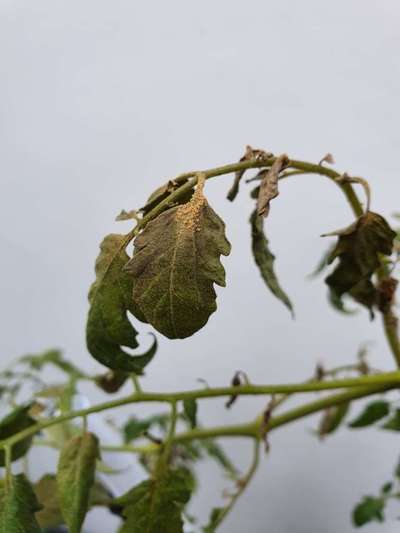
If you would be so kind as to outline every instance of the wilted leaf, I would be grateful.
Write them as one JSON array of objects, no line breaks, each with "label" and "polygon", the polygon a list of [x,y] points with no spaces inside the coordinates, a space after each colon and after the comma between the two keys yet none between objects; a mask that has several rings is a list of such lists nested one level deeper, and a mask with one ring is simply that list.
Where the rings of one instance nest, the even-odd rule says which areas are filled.
[{"label": "wilted leaf", "polygon": [[128,378],[129,378],[130,374],[126,372],[117,370],[111,370],[103,374],[99,375],[95,377],[95,381],[98,386],[104,391],[108,393],[114,393],[118,391],[125,383]]},{"label": "wilted leaf", "polygon": [[315,268],[307,277],[310,279],[315,278],[321,274],[328,266],[329,262],[329,259],[335,247],[333,246],[329,246],[325,251],[321,257]]},{"label": "wilted leaf", "polygon": [[202,187],[198,187],[191,201],[183,206],[171,208],[149,223],[141,234],[135,239],[135,249],[133,257],[124,270],[131,275],[134,281],[133,298],[136,305],[149,323],[168,338],[184,338],[190,336],[204,326],[212,313],[216,310],[216,295],[213,282],[225,287],[225,272],[220,260],[220,254],[229,255],[230,245],[225,236],[223,222],[208,204],[202,192]]},{"label": "wilted leaf", "polygon": [[348,425],[352,428],[357,428],[369,426],[383,418],[389,413],[389,404],[385,401],[379,400],[371,403],[367,405],[359,416]]},{"label": "wilted leaf", "polygon": [[396,409],[395,412],[384,425],[381,426],[382,429],[385,429],[395,431],[400,431],[400,409]]},{"label": "wilted leaf", "polygon": [[323,415],[318,429],[318,433],[321,438],[336,431],[339,427],[343,421],[348,412],[349,408],[349,403],[344,403],[327,409]]},{"label": "wilted leaf", "polygon": [[377,498],[369,496],[366,496],[355,508],[353,512],[353,521],[355,526],[359,527],[364,525],[372,521],[383,522],[384,518],[383,512],[385,507],[385,498]]},{"label": "wilted leaf", "polygon": [[[265,159],[272,156],[272,154],[259,149],[254,149],[248,145],[246,147],[245,154],[240,158],[239,162],[248,161],[252,159]],[[240,182],[243,176],[247,169],[243,169],[235,172],[234,181],[227,195],[227,200],[233,201],[236,197],[239,191]]]},{"label": "wilted leaf", "polygon": [[57,478],[57,491],[62,513],[71,533],[80,533],[83,522],[88,509],[90,492],[94,481],[96,462],[99,456],[99,445],[97,437],[91,433],[86,432],[83,435],[74,437],[67,442],[61,451],[58,465]]},{"label": "wilted leaf", "polygon": [[8,485],[6,480],[1,481],[0,492],[0,533],[41,533],[41,530],[35,518],[35,513],[41,508],[31,486],[24,474],[20,474],[12,477]]},{"label": "wilted leaf", "polygon": [[190,398],[183,401],[184,413],[192,428],[195,428],[197,424],[197,403],[195,399]]},{"label": "wilted leaf", "polygon": [[390,255],[392,251],[395,234],[383,217],[373,212],[367,212],[348,228],[335,233],[339,238],[336,246],[329,259],[329,263],[338,257],[339,263],[333,272],[324,280],[339,299],[343,294],[348,293],[355,299],[370,309],[377,302],[377,295],[376,290],[371,280],[373,274],[379,266],[379,254]]},{"label": "wilted leaf", "polygon": [[250,219],[252,235],[252,250],[255,262],[259,269],[261,275],[267,286],[273,294],[287,306],[289,310],[293,313],[293,307],[291,302],[287,295],[280,285],[274,270],[274,266],[275,256],[270,250],[268,245],[269,243],[264,231],[264,219],[254,211],[251,216]]},{"label": "wilted leaf", "polygon": [[144,481],[119,498],[115,499],[114,504],[123,506],[123,511],[126,521],[122,527],[121,533],[183,533],[183,527],[182,512],[183,508],[190,498],[190,483],[186,472],[180,470],[169,470],[163,474],[161,478]]},{"label": "wilted leaf", "polygon": [[[8,438],[37,423],[29,414],[32,404],[28,404],[30,405],[18,407],[7,416],[0,421],[0,441]],[[29,436],[13,445],[11,457],[13,461],[17,460],[27,453],[32,443],[33,436]],[[5,466],[5,454],[3,449],[0,449],[0,466]]]},{"label": "wilted leaf", "polygon": [[287,155],[283,154],[277,158],[270,168],[263,171],[262,181],[261,181],[257,203],[257,214],[260,216],[267,217],[270,209],[270,201],[279,194],[278,185],[279,174],[288,164],[289,160]]},{"label": "wilted leaf", "polygon": [[88,350],[94,358],[104,365],[114,370],[120,370],[140,374],[153,357],[156,350],[156,340],[149,351],[141,356],[132,356],[122,349],[121,346],[135,348],[139,345],[136,339],[137,333],[128,319],[127,312],[137,315],[132,300],[132,279],[122,269],[130,259],[125,250],[129,240],[126,235],[112,234],[105,237],[100,246],[100,254],[96,261],[96,280],[90,289],[89,300],[91,305],[88,317],[86,333]]}]

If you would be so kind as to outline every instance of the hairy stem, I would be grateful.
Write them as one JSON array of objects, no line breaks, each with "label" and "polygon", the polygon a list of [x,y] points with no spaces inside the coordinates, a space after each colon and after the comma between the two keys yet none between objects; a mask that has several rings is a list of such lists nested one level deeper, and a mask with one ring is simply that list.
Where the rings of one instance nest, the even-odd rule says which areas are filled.
[{"label": "hairy stem", "polygon": [[54,418],[43,420],[0,442],[0,447],[11,446],[23,439],[39,432],[44,429],[78,417],[82,417],[95,413],[134,403],[159,402],[171,403],[187,399],[200,399],[238,395],[262,395],[279,393],[302,392],[314,392],[333,389],[348,388],[360,388],[362,393],[370,385],[372,391],[377,387],[383,390],[398,387],[400,383],[400,371],[380,374],[336,380],[295,384],[269,385],[245,385],[230,387],[212,388],[189,391],[165,393],[158,393],[146,392],[138,393],[122,398],[102,403],[88,408],[66,413]]}]

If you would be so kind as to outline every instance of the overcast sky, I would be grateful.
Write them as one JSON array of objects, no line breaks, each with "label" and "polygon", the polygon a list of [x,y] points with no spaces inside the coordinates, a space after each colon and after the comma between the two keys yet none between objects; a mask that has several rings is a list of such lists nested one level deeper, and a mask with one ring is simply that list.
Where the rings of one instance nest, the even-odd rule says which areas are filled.
[{"label": "overcast sky", "polygon": [[[328,151],[334,154],[338,169],[369,178],[373,191],[372,208],[387,216],[400,209],[399,179],[400,7],[398,0],[276,1],[151,1],[143,2],[92,0],[0,0],[0,243],[2,254],[0,283],[2,328],[0,342],[3,365],[21,354],[57,346],[87,369],[100,369],[85,350],[84,333],[88,289],[100,240],[108,232],[128,231],[129,224],[112,222],[119,211],[141,206],[151,191],[168,178],[187,170],[207,168],[238,160],[246,144],[316,162]],[[213,385],[228,384],[235,370],[242,369],[257,383],[292,381],[310,377],[317,359],[332,367],[353,359],[361,342],[371,341],[371,359],[374,365],[390,370],[394,367],[378,322],[370,323],[365,310],[350,318],[337,314],[327,304],[324,282],[306,280],[327,244],[319,235],[350,223],[353,217],[339,190],[324,177],[300,176],[282,183],[280,196],[273,204],[267,226],[281,281],[295,304],[296,320],[267,292],[250,258],[248,217],[252,206],[245,186],[233,205],[224,199],[232,177],[226,176],[210,181],[205,188],[211,204],[225,220],[233,253],[223,260],[227,271],[227,288],[218,290],[219,309],[203,330],[187,341],[161,341],[159,354],[149,368],[144,387],[165,390],[195,387],[200,376]],[[374,492],[390,477],[399,449],[398,436],[372,430],[358,432],[343,430],[322,444],[310,433],[318,420],[308,419],[272,434],[270,458],[263,461],[256,479],[220,532],[224,533],[351,533],[350,510],[364,493]],[[202,404],[199,414],[204,425],[239,422],[253,417],[265,406],[263,399],[243,399],[228,413],[221,402]],[[193,509],[205,519],[209,509],[219,502],[222,488],[230,485],[208,464],[202,471],[202,487]],[[243,469],[249,460],[248,442],[227,444]],[[381,527],[369,526],[368,533],[398,531],[395,520]],[[112,524],[102,520],[90,531],[109,533]],[[146,325],[139,326],[144,344],[148,342]],[[393,519],[400,511],[391,507],[389,514]]]}]

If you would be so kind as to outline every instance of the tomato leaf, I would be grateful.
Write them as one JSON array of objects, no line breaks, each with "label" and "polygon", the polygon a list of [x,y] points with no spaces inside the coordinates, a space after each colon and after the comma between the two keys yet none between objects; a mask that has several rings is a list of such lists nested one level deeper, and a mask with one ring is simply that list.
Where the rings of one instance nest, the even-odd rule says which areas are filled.
[{"label": "tomato leaf", "polygon": [[73,437],[66,443],[61,451],[58,465],[57,476],[57,491],[62,514],[71,533],[80,533],[83,522],[89,506],[89,501],[90,491],[93,485],[96,465],[96,462],[99,456],[99,443],[97,437],[91,433],[87,432],[80,436]]},{"label": "tomato leaf", "polygon": [[21,474],[11,477],[8,484],[6,480],[1,481],[0,494],[0,533],[41,533],[41,529],[38,524],[35,518],[35,513],[40,510],[40,506],[38,502],[31,486],[24,474]]},{"label": "tomato leaf", "polygon": [[229,255],[230,245],[225,236],[224,223],[208,204],[202,192],[202,187],[198,187],[190,202],[182,206],[169,209],[147,224],[143,232],[136,237],[133,257],[124,270],[133,277],[133,298],[135,305],[153,327],[169,338],[184,338],[193,334],[203,327],[216,309],[216,295],[213,284],[225,286],[225,272],[220,260],[220,254]]}]

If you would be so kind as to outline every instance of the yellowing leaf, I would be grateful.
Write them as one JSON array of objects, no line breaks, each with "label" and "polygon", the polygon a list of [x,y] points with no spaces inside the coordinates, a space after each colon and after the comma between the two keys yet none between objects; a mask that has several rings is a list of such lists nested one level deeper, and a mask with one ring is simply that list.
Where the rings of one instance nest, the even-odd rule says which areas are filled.
[{"label": "yellowing leaf", "polygon": [[190,336],[204,326],[212,313],[216,310],[216,294],[212,283],[225,286],[225,272],[220,260],[220,254],[229,255],[230,245],[225,236],[224,223],[208,204],[202,192],[202,188],[198,187],[191,201],[185,205],[169,209],[147,224],[143,232],[136,237],[133,257],[124,270],[133,277],[133,300],[135,305],[153,327],[169,338],[184,338]]},{"label": "yellowing leaf", "polygon": [[156,350],[156,344],[155,340],[149,351],[141,356],[132,356],[123,350],[121,346],[135,348],[139,345],[136,339],[137,333],[128,319],[127,312],[138,314],[133,307],[132,296],[132,280],[122,269],[130,259],[126,252],[126,247],[130,240],[126,235],[112,234],[105,237],[100,247],[100,254],[96,262],[96,279],[91,288],[89,295],[89,299],[91,306],[89,311],[86,331],[87,347],[92,356],[108,368],[129,372],[140,373],[153,357]]},{"label": "yellowing leaf", "polygon": [[96,462],[99,456],[99,445],[97,437],[91,433],[86,433],[81,436],[77,436],[72,438],[66,443],[61,451],[58,465],[57,480],[58,497],[61,509],[65,522],[69,528],[70,533],[80,533],[83,522],[88,509],[90,492],[94,481]]},{"label": "yellowing leaf", "polygon": [[5,480],[1,482],[0,491],[0,533],[41,533],[41,530],[35,518],[35,514],[40,508],[35,495],[31,486],[23,473],[10,478],[9,483]]},{"label": "yellowing leaf", "polygon": [[330,264],[335,258],[339,258],[339,262],[333,273],[328,276],[325,281],[338,298],[347,293],[360,303],[371,309],[377,302],[377,291],[370,278],[380,265],[379,254],[390,255],[392,251],[395,234],[383,217],[373,212],[367,212],[348,228],[335,233],[339,238],[336,246],[332,252],[329,259]]},{"label": "yellowing leaf", "polygon": [[267,286],[274,295],[285,304],[288,309],[293,313],[293,307],[289,298],[280,285],[274,270],[275,257],[270,250],[268,240],[264,232],[264,223],[263,218],[254,211],[250,218],[252,242],[252,250],[255,262],[259,269],[261,275]]}]

